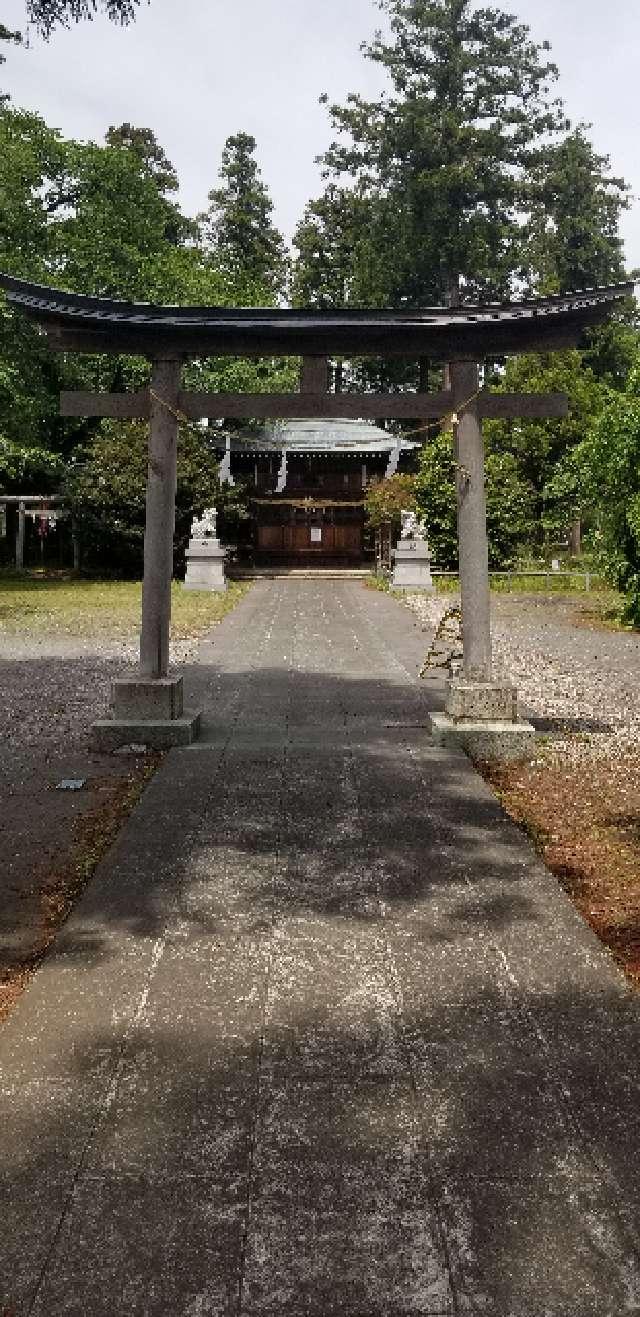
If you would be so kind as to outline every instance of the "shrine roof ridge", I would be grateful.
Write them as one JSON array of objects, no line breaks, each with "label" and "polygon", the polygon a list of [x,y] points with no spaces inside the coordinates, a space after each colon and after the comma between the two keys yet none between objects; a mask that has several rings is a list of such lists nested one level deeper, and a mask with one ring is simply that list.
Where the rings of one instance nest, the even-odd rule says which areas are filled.
[{"label": "shrine roof ridge", "polygon": [[227,445],[234,455],[245,455],[281,453],[285,450],[291,454],[332,454],[363,455],[388,454],[396,448],[405,453],[420,448],[421,444],[384,430],[374,424],[346,418],[301,420],[294,419],[265,426],[258,432],[228,437],[220,434],[216,446],[223,451]]},{"label": "shrine roof ridge", "polygon": [[399,309],[234,308],[210,306],[166,306],[72,293],[0,274],[0,285],[12,305],[40,324],[58,350],[138,352],[142,354],[209,355],[430,355],[440,360],[457,355],[472,358],[577,344],[585,330],[607,318],[616,304],[634,295],[635,284],[631,281],[576,292],[510,302]]}]

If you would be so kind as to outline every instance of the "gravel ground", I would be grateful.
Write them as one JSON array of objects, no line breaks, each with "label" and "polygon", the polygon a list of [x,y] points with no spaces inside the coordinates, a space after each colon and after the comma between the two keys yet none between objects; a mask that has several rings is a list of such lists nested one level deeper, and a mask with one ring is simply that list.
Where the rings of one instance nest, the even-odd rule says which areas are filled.
[{"label": "gravel ground", "polygon": [[[597,756],[616,757],[637,751],[640,733],[640,634],[609,631],[589,623],[589,604],[582,597],[555,595],[505,595],[492,596],[492,628],[496,674],[512,680],[518,689],[523,712],[536,723],[538,730],[553,737],[553,755],[576,760]],[[408,595],[405,602],[430,630],[438,624],[447,609],[460,603],[454,596],[430,596]]]},{"label": "gravel ground", "polygon": [[[74,847],[74,829],[93,812],[110,808],[117,794],[144,772],[143,757],[97,755],[88,750],[88,727],[106,712],[111,681],[137,661],[137,637],[111,642],[102,633],[79,638],[62,635],[25,636],[0,634],[0,679],[3,698],[3,720],[0,735],[0,853],[2,857],[2,902],[0,906],[0,1012],[2,1007],[1,981],[40,946],[47,899],[56,888],[59,876]],[[195,640],[173,646],[173,662],[180,665],[190,657],[199,643]],[[56,790],[58,783],[65,779],[86,779],[84,788],[76,792]]]},{"label": "gravel ground", "polygon": [[[129,641],[107,642],[103,634],[82,639],[61,635],[38,638],[3,634],[1,638],[0,664],[5,716],[0,742],[3,754],[2,771],[11,770],[10,759],[29,759],[34,752],[40,757],[58,753],[64,748],[64,758],[86,751],[87,729],[93,721],[104,716],[108,703],[111,680],[137,663],[139,642],[134,634]],[[197,648],[198,640],[172,644],[172,664],[178,666],[189,660]]]}]

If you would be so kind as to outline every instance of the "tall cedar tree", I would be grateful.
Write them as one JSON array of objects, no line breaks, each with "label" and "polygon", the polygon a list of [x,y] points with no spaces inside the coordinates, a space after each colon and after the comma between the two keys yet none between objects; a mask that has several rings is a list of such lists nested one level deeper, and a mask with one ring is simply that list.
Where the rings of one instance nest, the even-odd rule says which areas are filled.
[{"label": "tall cedar tree", "polygon": [[521,213],[526,208],[528,171],[541,140],[567,128],[562,105],[551,93],[558,69],[547,59],[548,43],[534,44],[527,27],[495,8],[474,9],[471,0],[379,0],[391,26],[388,40],[380,33],[363,49],[366,57],[383,67],[389,74],[393,90],[374,103],[352,94],[344,106],[332,105],[330,112],[338,136],[323,158],[327,177],[354,179],[371,200],[367,248],[380,248],[385,258],[376,262],[376,278],[382,280],[377,301],[414,305],[441,300],[443,289],[454,290],[461,277],[470,296],[493,297],[505,295],[518,260],[514,253],[521,239]]},{"label": "tall cedar tree", "polygon": [[233,278],[244,277],[248,282],[261,285],[275,296],[281,294],[285,284],[287,264],[285,244],[281,235],[272,222],[273,204],[255,158],[256,140],[250,135],[242,132],[226,139],[220,172],[221,186],[209,192],[210,208],[201,218],[203,239],[211,248],[217,264]]},{"label": "tall cedar tree", "polygon": [[127,121],[119,126],[111,126],[104,137],[108,146],[132,150],[155,181],[161,193],[179,191],[179,182],[176,170],[150,128],[136,127]]},{"label": "tall cedar tree", "polygon": [[629,206],[628,187],[624,180],[610,175],[610,158],[597,154],[586,134],[586,125],[579,125],[561,143],[543,146],[532,170],[531,205],[529,228],[528,266],[523,273],[532,292],[565,292],[614,282],[624,278],[623,246],[619,231],[621,211]]},{"label": "tall cedar tree", "polygon": [[330,184],[319,199],[308,204],[294,236],[294,244],[299,254],[293,269],[291,292],[293,305],[328,307],[352,304],[354,299],[354,246],[366,215],[358,213],[358,199],[353,191]]},{"label": "tall cedar tree", "polygon": [[180,187],[176,170],[150,128],[138,127],[126,122],[117,127],[110,127],[105,136],[106,144],[118,150],[131,151],[147,176],[152,179],[167,205],[167,220],[165,235],[168,242],[176,247],[189,238],[196,238],[198,231],[197,223],[181,214],[176,204],[166,197],[166,193],[176,193]]}]

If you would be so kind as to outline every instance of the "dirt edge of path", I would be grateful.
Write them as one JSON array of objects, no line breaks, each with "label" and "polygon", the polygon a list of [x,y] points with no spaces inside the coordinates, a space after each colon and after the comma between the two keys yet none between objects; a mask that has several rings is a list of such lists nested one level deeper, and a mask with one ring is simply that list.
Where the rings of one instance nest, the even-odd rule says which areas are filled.
[{"label": "dirt edge of path", "polygon": [[475,764],[497,795],[505,811],[527,833],[547,868],[554,874],[573,903],[635,988],[640,989],[640,754],[628,754],[620,758],[589,759],[588,766],[543,760],[505,764]]},{"label": "dirt edge of path", "polygon": [[98,797],[97,802],[74,820],[71,830],[69,849],[60,862],[34,871],[30,896],[35,898],[37,913],[32,923],[33,933],[29,947],[0,972],[0,1024],[5,1020],[24,991],[94,873],[99,863],[115,841],[120,831],[165,756],[160,753],[148,753],[134,758],[123,776],[104,778],[94,782]]}]

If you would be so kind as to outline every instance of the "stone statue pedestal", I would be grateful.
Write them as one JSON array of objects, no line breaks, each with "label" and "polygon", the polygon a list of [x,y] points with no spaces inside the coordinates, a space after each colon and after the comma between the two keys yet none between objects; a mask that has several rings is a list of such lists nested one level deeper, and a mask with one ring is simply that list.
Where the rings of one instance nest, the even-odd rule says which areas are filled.
[{"label": "stone statue pedestal", "polygon": [[188,590],[212,592],[224,592],[227,588],[225,569],[226,550],[219,542],[218,538],[204,537],[191,537],[186,553],[187,567],[184,588]]},{"label": "stone statue pedestal", "polygon": [[431,554],[427,541],[419,536],[411,539],[401,539],[393,551],[394,567],[392,582],[392,589],[409,589],[433,592],[434,588],[431,572]]}]

